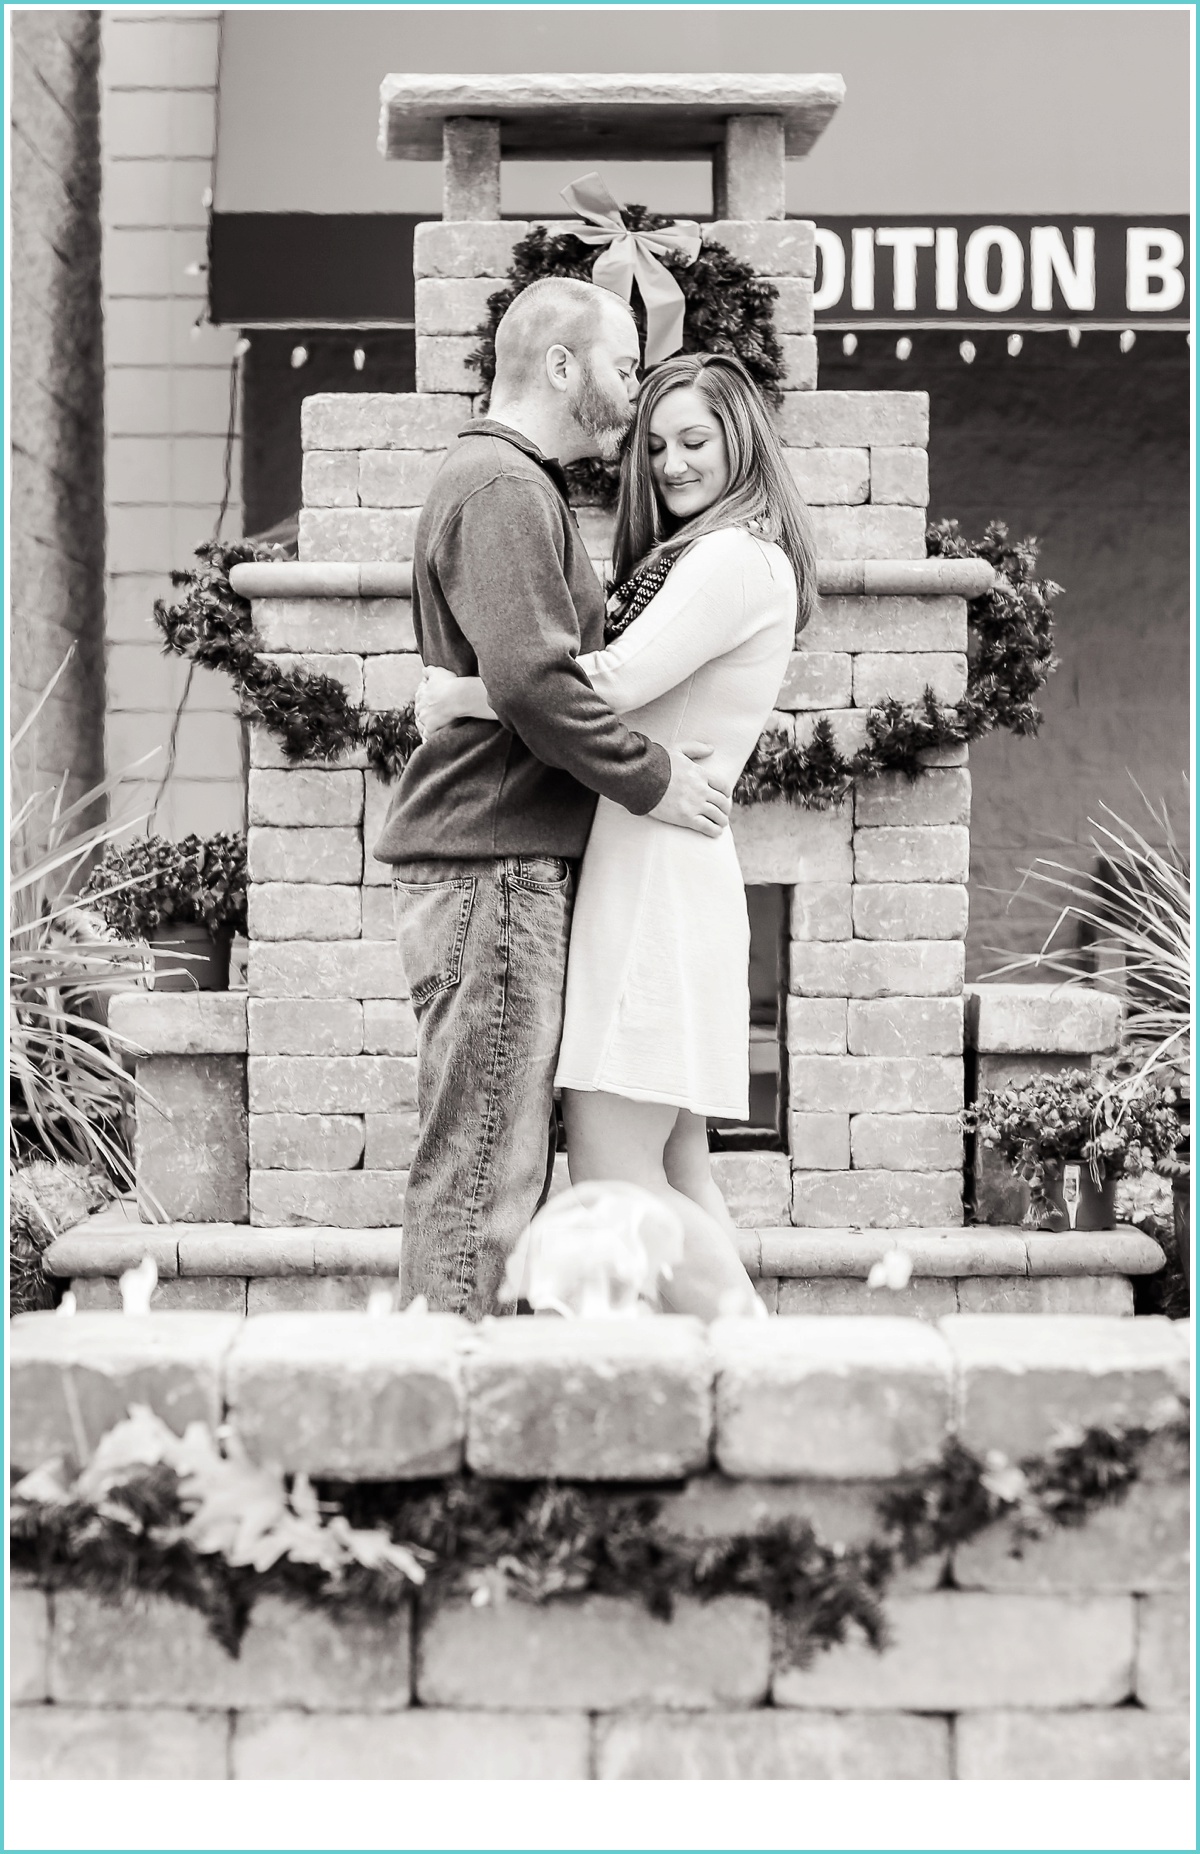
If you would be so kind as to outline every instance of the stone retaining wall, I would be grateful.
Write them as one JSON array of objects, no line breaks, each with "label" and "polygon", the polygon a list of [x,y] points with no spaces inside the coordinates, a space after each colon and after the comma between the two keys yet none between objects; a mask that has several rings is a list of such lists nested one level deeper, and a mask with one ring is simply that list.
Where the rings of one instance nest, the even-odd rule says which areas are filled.
[{"label": "stone retaining wall", "polygon": [[[1185,1778],[1188,1753],[1188,1515],[1186,1463],[1152,1451],[1129,1499],[1011,1555],[999,1530],[899,1576],[887,1605],[894,1641],[883,1655],[851,1643],[798,1670],[772,1667],[769,1612],[754,1598],[681,1603],[670,1623],[621,1598],[402,1613],[387,1625],[299,1610],[276,1598],[257,1605],[239,1660],[228,1658],[197,1615],[143,1595],[111,1608],[82,1593],[17,1589],[12,1610],[14,1775],[19,1777],[388,1778]],[[660,1482],[670,1525],[690,1535],[720,1536],[789,1514],[809,1516],[825,1540],[856,1544],[876,1532],[875,1502],[893,1479],[937,1455],[948,1436],[1017,1458],[1049,1447],[1063,1424],[1142,1421],[1188,1385],[1188,1331],[1167,1321],[952,1318],[932,1329],[911,1321],[723,1322],[705,1333],[690,1320],[582,1323],[530,1320],[471,1329],[451,1318],[153,1316],[37,1315],[13,1321],[11,1423],[14,1461],[23,1468],[79,1447],[68,1406],[86,1413],[88,1446],[136,1400],[147,1402],[179,1431],[189,1419],[231,1420],[256,1458],[345,1478],[411,1478],[466,1470],[485,1477]]]}]

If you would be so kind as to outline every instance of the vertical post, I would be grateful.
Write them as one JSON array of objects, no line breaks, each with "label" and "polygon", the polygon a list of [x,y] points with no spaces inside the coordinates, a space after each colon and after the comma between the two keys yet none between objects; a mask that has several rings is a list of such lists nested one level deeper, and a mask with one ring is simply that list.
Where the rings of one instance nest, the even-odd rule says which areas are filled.
[{"label": "vertical post", "polygon": [[725,143],[714,151],[713,175],[714,215],[717,220],[760,221],[782,219],[785,215],[784,178],[784,124],[780,115],[731,116],[726,122]]},{"label": "vertical post", "polygon": [[446,119],[443,126],[443,219],[449,221],[498,221],[500,217],[500,127],[498,119],[459,117]]}]

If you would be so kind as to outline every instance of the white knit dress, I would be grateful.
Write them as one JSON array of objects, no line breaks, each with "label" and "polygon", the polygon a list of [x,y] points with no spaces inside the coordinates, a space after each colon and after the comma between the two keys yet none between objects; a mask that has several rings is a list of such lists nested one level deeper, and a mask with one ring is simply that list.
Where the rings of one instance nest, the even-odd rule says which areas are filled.
[{"label": "white knit dress", "polygon": [[[715,839],[631,813],[601,797],[580,871],[571,929],[563,1036],[555,1083],[558,1088],[604,1092],[726,1118],[748,1119],[749,930],[742,875],[730,831]],[[792,566],[779,546],[732,527],[699,539],[678,559],[657,596],[607,649],[578,658],[598,694],[635,729],[666,747],[701,740],[714,748],[704,769],[733,782],[746,762],[779,693],[795,637],[796,587]]]}]

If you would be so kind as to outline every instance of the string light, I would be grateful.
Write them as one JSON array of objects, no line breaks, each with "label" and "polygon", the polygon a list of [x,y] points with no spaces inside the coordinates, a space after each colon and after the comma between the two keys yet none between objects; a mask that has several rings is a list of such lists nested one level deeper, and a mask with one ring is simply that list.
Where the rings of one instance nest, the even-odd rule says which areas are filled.
[{"label": "string light", "polygon": [[857,336],[852,332],[848,332],[842,338],[842,353],[848,357],[853,356],[857,349],[858,343]]},{"label": "string light", "polygon": [[213,200],[213,191],[211,187],[206,187],[201,194],[201,204],[206,209],[212,208]]},{"label": "string light", "polygon": [[963,340],[958,347],[961,359],[968,365],[972,363],[976,356],[976,349],[974,343],[969,340]]},{"label": "string light", "polygon": [[365,366],[366,354],[365,350],[361,347],[356,347],[353,354],[353,363],[355,370],[361,372]]},{"label": "string light", "polygon": [[1081,339],[1081,330],[1076,326],[1070,326],[1067,331],[1070,344],[1073,349],[1078,349]]},{"label": "string light", "polygon": [[1121,353],[1128,353],[1135,346],[1136,335],[1133,330],[1125,329],[1120,336],[1119,345]]},{"label": "string light", "polygon": [[233,352],[235,358],[241,358],[249,351],[251,344],[249,338],[243,335],[238,340],[235,344]]},{"label": "string light", "polygon": [[910,357],[912,350],[912,341],[908,336],[903,336],[897,341],[895,351],[897,359],[904,362]]},{"label": "string light", "polygon": [[1023,345],[1023,339],[1020,333],[1015,332],[1009,335],[1007,342],[1007,353],[1014,358],[1021,353]]},{"label": "string light", "polygon": [[298,345],[291,350],[290,363],[293,369],[299,369],[305,365],[309,357],[307,348],[302,345]]}]

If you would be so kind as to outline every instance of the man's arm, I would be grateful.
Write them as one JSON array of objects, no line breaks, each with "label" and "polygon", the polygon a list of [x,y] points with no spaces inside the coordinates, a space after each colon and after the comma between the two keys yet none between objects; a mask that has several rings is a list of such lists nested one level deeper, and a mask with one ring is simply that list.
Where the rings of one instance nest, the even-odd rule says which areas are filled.
[{"label": "man's arm", "polygon": [[459,627],[474,651],[489,700],[499,719],[543,764],[563,768],[588,787],[640,816],[658,807],[671,781],[672,767],[667,750],[625,726],[596,693],[575,660],[579,642],[578,618],[563,571],[561,519],[552,489],[519,477],[500,476],[473,493],[435,544],[435,563],[441,586]]}]

